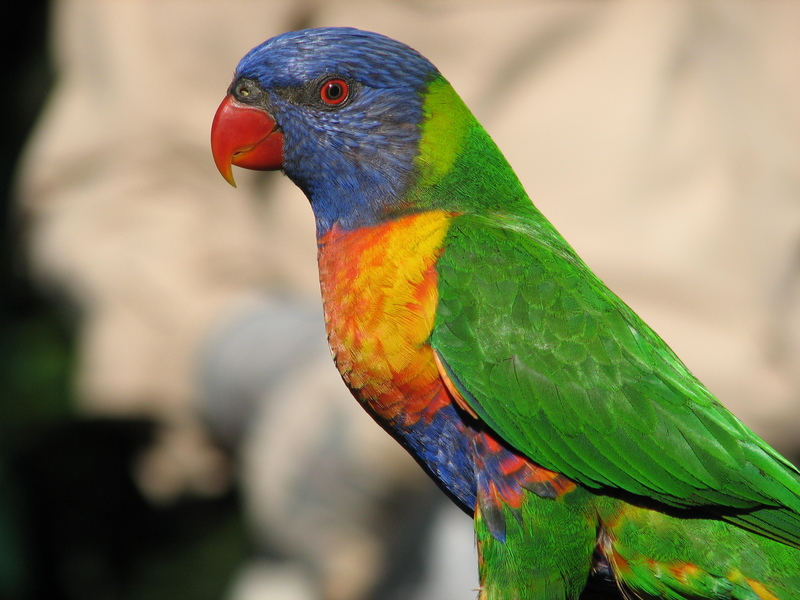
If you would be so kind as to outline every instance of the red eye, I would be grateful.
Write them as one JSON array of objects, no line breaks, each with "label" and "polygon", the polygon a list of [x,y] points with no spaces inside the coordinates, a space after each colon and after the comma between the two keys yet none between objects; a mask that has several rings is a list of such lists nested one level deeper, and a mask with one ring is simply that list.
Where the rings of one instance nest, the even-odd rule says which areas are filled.
[{"label": "red eye", "polygon": [[344,80],[338,79],[332,79],[325,82],[321,87],[320,94],[322,101],[330,105],[338,105],[345,101],[348,96],[349,92],[348,84]]}]

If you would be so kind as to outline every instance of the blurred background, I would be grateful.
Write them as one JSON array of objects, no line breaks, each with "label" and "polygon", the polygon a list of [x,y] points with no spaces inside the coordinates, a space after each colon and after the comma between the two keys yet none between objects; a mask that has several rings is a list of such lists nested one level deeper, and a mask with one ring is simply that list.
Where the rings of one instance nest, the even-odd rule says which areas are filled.
[{"label": "blurred background", "polygon": [[0,599],[353,600],[404,598],[439,600],[472,597],[477,586],[470,524],[349,397],[334,370],[325,344],[316,274],[313,220],[303,195],[277,173],[235,172],[239,188],[231,189],[216,172],[208,146],[209,124],[240,56],[263,40],[286,30],[320,25],[350,25],[384,33],[416,47],[442,70],[505,152],[533,199],[601,278],[655,328],[724,404],[792,460],[800,459],[800,295],[800,3],[793,1],[715,0],[496,0],[316,0],[10,0],[0,7],[2,58],[0,310]]}]

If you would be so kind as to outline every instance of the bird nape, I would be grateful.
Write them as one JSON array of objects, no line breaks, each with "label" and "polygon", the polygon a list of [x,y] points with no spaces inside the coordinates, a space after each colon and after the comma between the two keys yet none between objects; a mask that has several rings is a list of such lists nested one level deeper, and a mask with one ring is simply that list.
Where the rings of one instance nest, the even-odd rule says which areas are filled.
[{"label": "bird nape", "polygon": [[482,600],[573,599],[612,580],[621,595],[632,597],[780,600],[800,597],[800,472],[728,412],[677,358],[668,346],[590,271],[530,200],[498,148],[438,70],[418,52],[385,36],[349,28],[321,28],[286,33],[258,45],[242,59],[212,125],[211,143],[216,166],[233,185],[232,164],[250,169],[281,170],[308,196],[316,222],[320,281],[330,347],[343,380],[368,413],[418,460],[454,501],[475,518]]}]

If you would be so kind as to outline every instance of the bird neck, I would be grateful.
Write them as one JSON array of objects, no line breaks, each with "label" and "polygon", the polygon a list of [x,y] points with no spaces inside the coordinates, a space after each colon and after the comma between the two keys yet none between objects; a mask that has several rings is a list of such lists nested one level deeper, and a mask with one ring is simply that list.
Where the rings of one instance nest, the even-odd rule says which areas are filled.
[{"label": "bird neck", "polygon": [[513,170],[493,140],[446,80],[439,78],[429,84],[424,105],[418,154],[416,160],[414,187],[407,192],[414,205],[423,206],[428,210],[443,210],[450,213],[469,213],[526,212],[534,208]]}]

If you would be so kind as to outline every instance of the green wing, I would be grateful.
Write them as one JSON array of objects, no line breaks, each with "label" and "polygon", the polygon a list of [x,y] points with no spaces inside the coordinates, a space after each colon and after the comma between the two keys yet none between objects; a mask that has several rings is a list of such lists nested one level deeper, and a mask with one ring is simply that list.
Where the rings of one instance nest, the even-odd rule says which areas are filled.
[{"label": "green wing", "polygon": [[613,488],[679,508],[699,508],[800,548],[800,472],[730,414],[678,359],[668,346],[590,271],[539,213],[523,216],[503,215],[488,216],[464,215],[453,219],[439,263],[439,301],[431,344],[457,388],[477,414],[506,441],[539,464],[592,488]]}]

